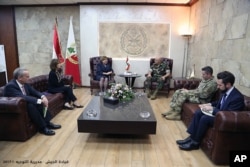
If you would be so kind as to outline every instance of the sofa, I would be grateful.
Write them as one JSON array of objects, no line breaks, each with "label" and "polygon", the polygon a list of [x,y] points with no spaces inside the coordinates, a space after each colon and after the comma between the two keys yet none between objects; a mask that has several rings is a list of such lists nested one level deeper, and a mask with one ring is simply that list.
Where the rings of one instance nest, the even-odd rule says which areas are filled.
[{"label": "sofa", "polygon": [[[250,137],[250,97],[244,95],[245,101],[245,107],[244,111],[237,112],[235,111],[230,112],[226,111],[221,111],[216,114],[215,119],[214,126],[209,129],[205,135],[201,143],[200,147],[205,153],[211,161],[217,165],[228,165],[230,161],[229,162],[230,151],[250,150],[250,143],[249,145]],[[195,104],[187,102],[182,105],[181,119],[187,127],[190,123],[193,117],[196,110],[199,109],[198,104]],[[216,92],[215,98],[219,99],[219,91]]]},{"label": "sofa", "polygon": [[[27,106],[26,102],[23,98],[17,97],[3,97],[4,86],[0,88],[0,140],[11,141],[25,141],[32,137],[38,130],[34,123],[30,119],[27,112]],[[47,93],[48,87],[48,75],[39,75],[41,76],[36,76],[29,79],[28,83],[32,86],[37,90],[44,93],[48,99],[49,105],[48,111],[50,112],[52,118],[56,116],[63,108],[64,104],[64,98],[62,93],[53,94]],[[68,85],[72,85],[73,81],[73,77],[70,75],[63,75],[63,81]]]},{"label": "sofa", "polygon": [[175,90],[183,88],[188,89],[188,90],[197,88],[201,80],[200,78],[189,78],[189,79],[181,77],[175,77],[174,79],[173,77],[174,85],[174,90]]}]

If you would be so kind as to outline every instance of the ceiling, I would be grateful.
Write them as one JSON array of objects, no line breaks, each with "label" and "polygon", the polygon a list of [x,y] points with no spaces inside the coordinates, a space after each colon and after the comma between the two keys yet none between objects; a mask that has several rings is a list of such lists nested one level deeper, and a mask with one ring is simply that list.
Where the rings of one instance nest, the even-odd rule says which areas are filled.
[{"label": "ceiling", "polygon": [[127,4],[140,4],[138,3],[147,4],[154,4],[173,5],[189,5],[195,1],[198,1],[196,0],[0,0],[0,5],[48,5],[73,4],[96,4],[100,3],[105,4],[120,4],[118,3]]}]

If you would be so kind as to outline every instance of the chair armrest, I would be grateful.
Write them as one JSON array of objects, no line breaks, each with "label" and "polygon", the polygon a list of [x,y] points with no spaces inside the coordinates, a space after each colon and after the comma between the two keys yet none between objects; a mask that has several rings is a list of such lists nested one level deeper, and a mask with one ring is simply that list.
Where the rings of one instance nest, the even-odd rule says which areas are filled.
[{"label": "chair armrest", "polygon": [[250,112],[248,111],[221,111],[217,113],[215,117],[214,128],[218,130],[218,131],[235,132],[250,132]]},{"label": "chair armrest", "polygon": [[70,85],[72,88],[73,84],[73,76],[71,75],[63,75],[62,78],[64,84],[66,85]]},{"label": "chair armrest", "polygon": [[19,97],[0,97],[0,114],[21,114],[24,110],[26,113],[27,108],[26,107],[26,102],[23,98]]}]

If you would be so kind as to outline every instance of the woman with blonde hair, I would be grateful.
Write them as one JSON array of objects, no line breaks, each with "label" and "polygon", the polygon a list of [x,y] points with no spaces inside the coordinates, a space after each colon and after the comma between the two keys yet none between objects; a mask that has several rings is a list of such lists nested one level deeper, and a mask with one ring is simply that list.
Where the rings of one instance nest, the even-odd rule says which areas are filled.
[{"label": "woman with blonde hair", "polygon": [[98,94],[103,95],[104,95],[106,91],[110,77],[113,72],[113,70],[110,63],[109,64],[108,57],[104,56],[100,57],[101,61],[97,66],[97,72],[95,80],[98,80],[99,82],[100,89],[100,93]]}]

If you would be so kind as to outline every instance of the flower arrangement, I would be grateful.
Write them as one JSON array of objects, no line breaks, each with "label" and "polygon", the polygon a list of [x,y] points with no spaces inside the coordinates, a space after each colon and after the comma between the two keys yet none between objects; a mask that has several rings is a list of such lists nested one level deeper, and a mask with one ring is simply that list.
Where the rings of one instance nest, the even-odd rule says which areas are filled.
[{"label": "flower arrangement", "polygon": [[118,83],[116,84],[112,84],[110,90],[109,88],[106,95],[110,97],[113,97],[119,99],[119,101],[128,101],[133,99],[134,98],[134,94],[131,88],[127,85],[121,84],[122,83]]}]

